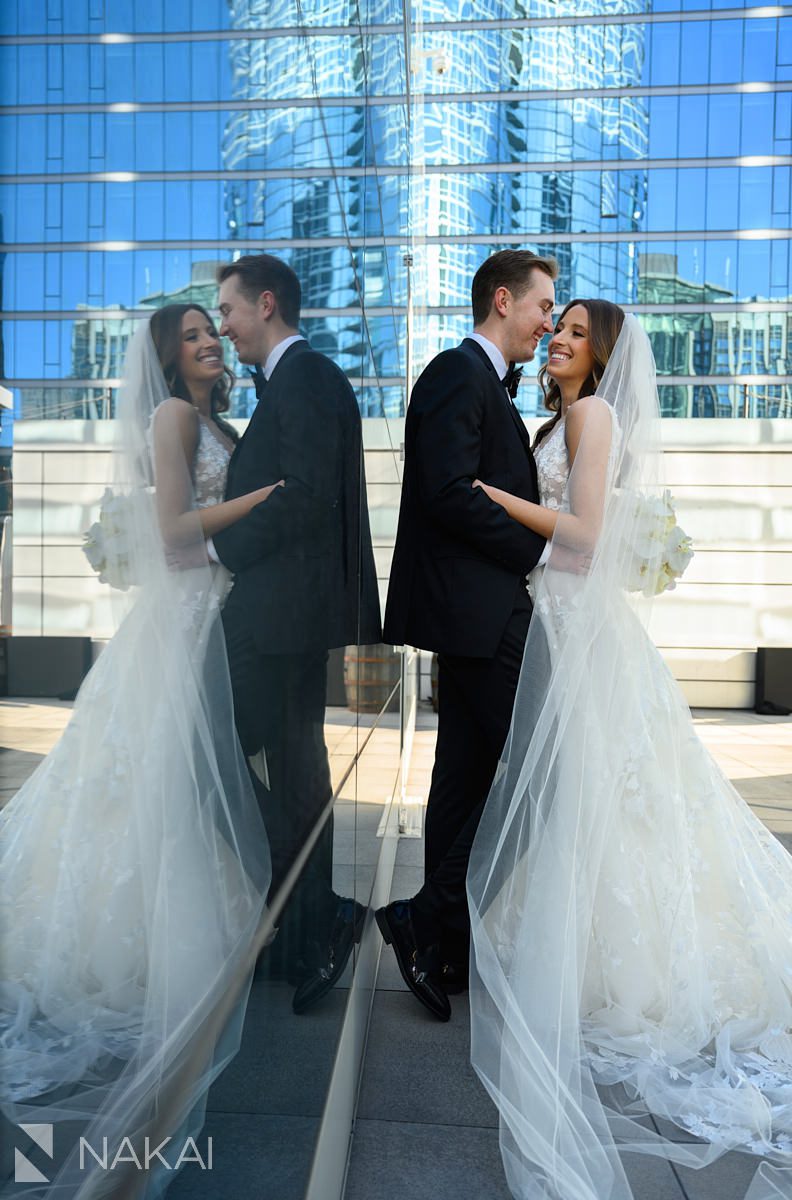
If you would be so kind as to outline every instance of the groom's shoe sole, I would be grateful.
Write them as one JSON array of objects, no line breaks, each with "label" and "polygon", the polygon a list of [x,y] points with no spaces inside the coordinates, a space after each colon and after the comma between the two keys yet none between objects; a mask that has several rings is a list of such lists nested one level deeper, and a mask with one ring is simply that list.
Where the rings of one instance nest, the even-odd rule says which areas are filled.
[{"label": "groom's shoe sole", "polygon": [[397,920],[393,912],[394,905],[390,904],[375,911],[376,922],[386,944],[392,946],[401,975],[410,991],[433,1016],[445,1023],[450,1019],[451,1009],[447,996],[440,985],[435,982],[428,971],[421,968],[420,960],[422,956],[415,941],[411,920]]}]

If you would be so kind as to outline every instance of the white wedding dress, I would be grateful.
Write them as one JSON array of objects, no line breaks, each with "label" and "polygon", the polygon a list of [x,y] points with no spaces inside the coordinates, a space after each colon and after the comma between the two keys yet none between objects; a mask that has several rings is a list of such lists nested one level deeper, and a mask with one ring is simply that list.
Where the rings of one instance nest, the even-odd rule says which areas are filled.
[{"label": "white wedding dress", "polygon": [[[260,923],[269,881],[269,859],[265,834],[235,734],[219,611],[231,577],[221,566],[169,571],[164,568],[157,582],[141,588],[125,619],[86,679],[62,737],[1,814],[3,978],[0,1013],[4,1110],[15,1120],[80,1120],[95,1143],[148,1130],[154,1113],[162,1116],[167,1134],[182,1126],[193,1133],[207,1086],[235,1048],[238,1027],[224,1043],[235,1003],[240,1024],[251,966],[250,947]],[[230,453],[202,420],[191,474],[195,509],[222,501]],[[85,1175],[68,1163],[47,1195],[83,1195]],[[158,1194],[154,1181],[145,1195]]]},{"label": "white wedding dress", "polygon": [[[474,845],[468,886],[472,912],[474,965],[471,989],[473,1063],[501,1112],[501,1146],[513,1196],[562,1200],[621,1200],[632,1195],[618,1151],[657,1155],[695,1168],[727,1151],[739,1149],[792,1166],[792,859],[721,773],[696,735],[686,703],[623,588],[612,586],[596,557],[589,578],[548,567],[534,573],[535,609],[509,741]],[[535,453],[543,506],[569,513],[570,471],[563,418]],[[763,1170],[749,1195],[782,1197],[792,1185],[786,1173]],[[612,484],[623,441],[615,405],[608,477]],[[652,1117],[674,1122],[662,1133]]]},{"label": "white wedding dress", "polygon": [[[723,776],[694,731],[687,706],[658,652],[649,652],[644,676],[631,679],[617,726],[608,735],[609,744],[590,748],[588,772],[600,770],[613,794],[610,829],[602,844],[581,999],[582,1031],[594,1077],[598,1083],[629,1083],[645,1095],[655,1073],[663,1095],[662,1112],[692,1133],[732,1148],[742,1143],[756,1153],[792,1148],[792,859]],[[557,510],[564,504],[569,468],[562,420],[536,453],[542,505]],[[697,1053],[712,1044],[711,1071],[702,1082],[684,1071],[692,1049]],[[545,614],[562,632],[567,599],[557,590]],[[611,616],[615,627],[632,622],[627,604]],[[677,759],[676,788],[669,787],[668,753]],[[757,1110],[766,1118],[753,1129]],[[644,637],[642,626],[632,636]]]}]

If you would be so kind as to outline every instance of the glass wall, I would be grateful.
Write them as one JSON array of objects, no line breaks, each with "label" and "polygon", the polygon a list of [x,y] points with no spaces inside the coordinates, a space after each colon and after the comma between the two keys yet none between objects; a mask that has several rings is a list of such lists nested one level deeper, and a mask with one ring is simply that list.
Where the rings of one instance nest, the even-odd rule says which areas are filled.
[{"label": "glass wall", "polygon": [[[216,268],[245,250],[271,249],[288,259],[303,283],[302,329],[314,347],[343,367],[344,375],[289,465],[275,455],[271,470],[301,477],[328,503],[305,529],[297,520],[262,564],[253,617],[233,612],[246,578],[241,568],[224,609],[237,726],[270,851],[274,879],[267,902],[273,933],[258,957],[239,1053],[211,1090],[200,1150],[213,1138],[212,1170],[186,1165],[168,1195],[217,1197],[262,1189],[276,1200],[298,1200],[306,1194],[353,987],[360,989],[360,942],[371,921],[372,893],[390,812],[398,825],[404,751],[415,716],[415,663],[379,640],[387,563],[378,493],[397,494],[399,453],[386,424],[360,420],[404,411],[406,305],[401,243],[383,246],[383,230],[407,225],[407,109],[400,103],[380,114],[370,103],[372,77],[387,66],[394,92],[404,93],[404,40],[368,32],[373,21],[395,23],[395,13],[363,13],[338,0],[322,10],[340,31],[315,43],[294,4],[120,4],[22,1],[5,10],[3,168],[3,340],[6,375],[15,400],[14,634],[39,635],[42,656],[56,655],[55,635],[106,637],[112,632],[110,588],[96,579],[80,544],[111,477],[109,443],[119,381],[130,337],[156,308],[185,301],[217,310]],[[227,355],[237,375],[231,424],[242,434],[257,402],[249,370]],[[237,682],[233,642],[249,621],[250,642],[242,654],[253,680]],[[59,1168],[80,1132],[56,1127],[52,1169]],[[330,110],[316,104],[329,87],[353,101]],[[252,38],[251,28],[292,26],[285,36]],[[275,426],[259,442],[258,454],[274,454]],[[8,638],[11,668],[20,645],[31,637]],[[194,20],[206,21],[209,38],[198,38]],[[29,766],[47,748],[40,736]],[[335,1092],[331,1119],[343,1121]]]},{"label": "glass wall", "polygon": [[[323,0],[7,0],[0,13],[0,365],[14,404],[0,427],[5,454],[17,430],[16,545],[20,603],[31,634],[84,634],[105,600],[80,548],[105,483],[102,455],[129,338],[154,310],[176,301],[216,308],[216,268],[240,254],[269,250],[290,262],[303,283],[302,331],[347,374],[361,415],[367,488],[355,456],[338,461],[348,494],[354,493],[354,629],[313,656],[305,684],[294,684],[296,725],[283,712],[270,739],[271,787],[259,795],[269,836],[278,842],[277,936],[259,963],[240,1055],[209,1098],[218,1156],[204,1195],[221,1195],[240,1169],[233,1131],[244,1127],[253,1178],[267,1177],[278,1200],[304,1195],[346,1008],[389,803],[400,796],[402,755],[415,713],[415,681],[399,655],[379,643],[371,600],[384,597],[400,486],[398,428],[412,381],[431,357],[469,332],[469,281],[482,258],[508,245],[556,255],[560,266],[558,297],[604,296],[638,313],[654,343],[664,415],[701,417],[792,416],[792,294],[789,257],[792,185],[792,37],[789,17],[729,0],[414,0]],[[257,402],[249,372],[228,352],[236,377],[230,416],[242,431]],[[527,417],[542,409],[536,377],[543,349],[523,378],[517,404]],[[341,950],[350,960],[317,1001],[294,1003],[305,983],[335,970]],[[27,453],[27,432],[43,420],[55,451]],[[172,1192],[198,1196],[196,1176],[185,1174]]]},{"label": "glass wall", "polygon": [[[305,282],[305,331],[351,376],[364,416],[397,416],[405,409],[407,290],[414,306],[412,372],[467,331],[470,276],[481,258],[504,245],[526,245],[557,256],[561,270],[559,297],[601,295],[638,311],[655,342],[666,415],[791,415],[789,248],[792,150],[792,44],[788,18],[760,9],[632,0],[488,5],[425,0],[405,8],[394,0],[371,0],[364,10],[341,0],[318,6],[292,0],[165,4],[162,0],[18,2],[3,9],[0,84],[6,108],[0,122],[4,370],[14,393],[16,415],[95,416],[110,411],[124,345],[137,319],[167,300],[191,296],[212,302],[214,267],[232,254],[267,248],[288,258]],[[528,373],[518,399],[525,414],[534,414],[540,396]],[[235,396],[235,414],[249,413],[252,393],[243,378]]]}]

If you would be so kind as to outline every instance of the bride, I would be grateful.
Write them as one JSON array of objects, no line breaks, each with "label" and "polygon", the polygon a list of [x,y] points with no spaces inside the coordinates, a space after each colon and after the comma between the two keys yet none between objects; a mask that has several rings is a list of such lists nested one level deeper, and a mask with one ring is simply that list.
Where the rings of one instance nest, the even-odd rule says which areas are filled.
[{"label": "bride", "polygon": [[[263,939],[270,868],[267,842],[236,733],[219,611],[230,577],[206,558],[205,539],[264,502],[277,484],[224,503],[225,475],[236,435],[220,415],[228,406],[229,380],[217,333],[207,312],[195,305],[172,305],[157,311],[131,341],[118,406],[114,488],[122,527],[106,548],[132,588],[116,592],[121,623],[77,695],[72,718],[58,743],[1,814],[3,983],[0,998],[3,1110],[15,1122],[55,1122],[56,1178],[43,1193],[49,1196],[123,1194],[123,1167],[106,1176],[91,1158],[81,1167],[76,1152],[78,1132],[93,1146],[125,1144],[139,1152],[145,1140],[196,1134],[208,1085],[236,1050],[256,945]],[[156,1196],[167,1184],[166,1170],[130,1184],[130,1195]]]},{"label": "bride", "polygon": [[556,415],[540,430],[536,455],[542,506],[480,484],[513,518],[551,539],[551,558],[531,579],[535,607],[509,736],[473,849],[468,879],[474,947],[471,990],[473,1064],[500,1111],[502,1155],[511,1192],[520,1200],[628,1200],[632,1195],[622,1159],[624,1153],[655,1155],[688,1167],[704,1167],[730,1149],[765,1157],[749,1189],[750,1199],[789,1195],[792,1158],[792,859],[724,778],[697,737],[684,699],[644,628],[648,601],[626,590],[653,526],[646,514],[664,511],[656,386],[650,345],[637,320],[606,301],[573,301],[563,311],[549,345],[546,395]]}]

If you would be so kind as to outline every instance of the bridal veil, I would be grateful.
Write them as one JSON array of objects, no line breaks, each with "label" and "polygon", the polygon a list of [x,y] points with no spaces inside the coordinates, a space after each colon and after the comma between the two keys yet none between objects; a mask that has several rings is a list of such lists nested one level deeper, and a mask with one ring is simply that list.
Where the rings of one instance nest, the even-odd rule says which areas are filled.
[{"label": "bridal veil", "polygon": [[652,597],[662,571],[657,538],[668,526],[654,365],[648,339],[635,318],[627,316],[588,414],[545,569],[534,574],[534,609],[510,732],[473,848],[468,879],[473,941],[471,992],[473,1064],[500,1112],[501,1150],[510,1189],[519,1200],[629,1200],[645,1154],[695,1169],[734,1148],[769,1159],[752,1183],[751,1200],[773,1200],[791,1185],[772,1163],[792,1164],[792,860],[722,776],[695,734],[686,704],[647,633]]},{"label": "bridal veil", "polygon": [[[28,1183],[19,1189],[26,1196],[158,1196],[175,1172],[155,1157],[147,1171],[138,1170],[147,1149],[167,1139],[174,1153],[201,1129],[207,1087],[237,1049],[257,943],[261,942],[270,869],[266,836],[237,739],[220,615],[227,574],[208,563],[195,505],[194,464],[158,414],[168,395],[147,322],[132,338],[117,410],[111,528],[105,527],[105,550],[126,590],[114,591],[118,630],[85,680],[62,738],[2,814],[4,980],[2,998],[3,1110],[14,1123],[54,1123],[56,1175],[40,1188]],[[179,526],[164,544],[165,495]]]}]

